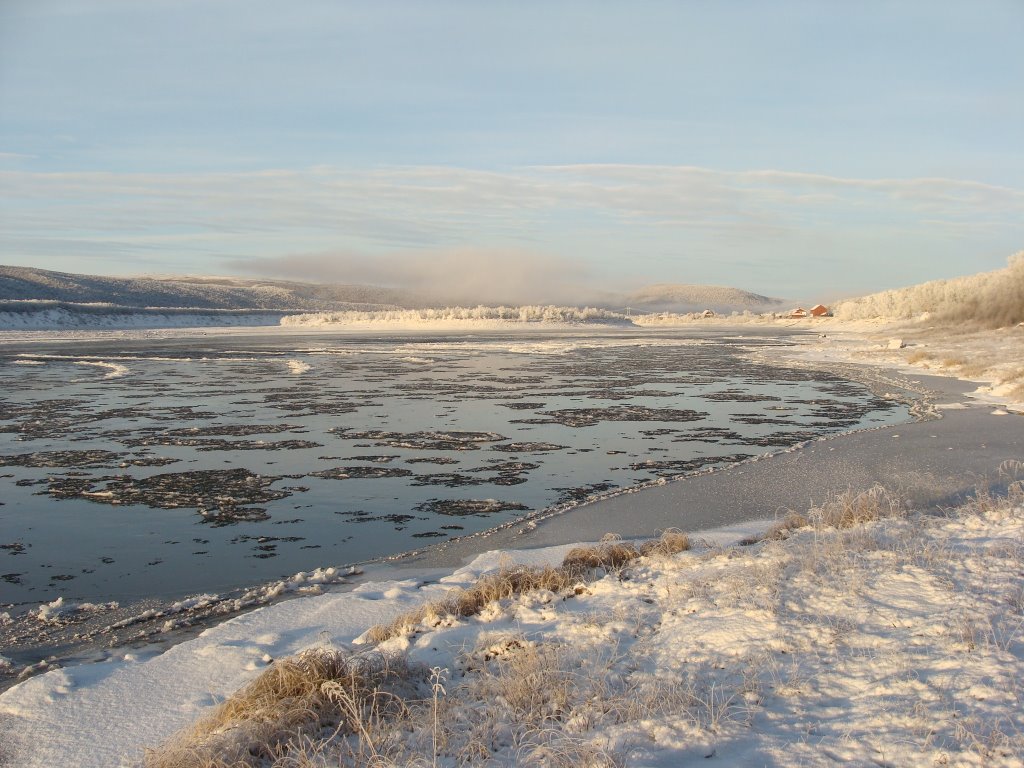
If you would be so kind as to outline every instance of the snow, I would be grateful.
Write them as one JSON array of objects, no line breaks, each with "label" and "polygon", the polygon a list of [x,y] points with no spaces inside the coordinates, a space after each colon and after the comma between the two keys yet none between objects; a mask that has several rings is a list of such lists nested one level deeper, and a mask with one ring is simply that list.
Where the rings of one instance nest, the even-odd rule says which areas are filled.
[{"label": "snow", "polygon": [[[452,716],[466,718],[467,738],[476,712],[464,692],[481,683],[469,669],[487,648],[500,656],[516,643],[554,658],[550,680],[571,672],[581,689],[600,674],[606,687],[591,703],[579,702],[573,720],[579,740],[625,755],[629,765],[672,766],[714,755],[729,764],[825,765],[850,763],[1017,765],[1024,748],[1020,738],[1024,646],[1020,602],[1024,507],[970,509],[955,515],[894,518],[843,531],[816,529],[752,547],[734,547],[736,531],[699,534],[696,550],[667,558],[648,558],[591,583],[569,599],[542,591],[500,601],[476,617],[429,622],[381,646],[444,672]],[[127,654],[119,660],[56,670],[27,680],[0,696],[0,714],[19,766],[127,766],[261,672],[272,661],[311,647],[348,648],[357,653],[365,629],[509,563],[556,564],[569,547],[545,549],[486,553],[435,583],[408,578],[367,583],[347,592],[288,601],[232,619],[151,659]],[[650,711],[642,716],[623,715],[626,700]],[[518,753],[508,751],[496,757],[513,763]],[[501,718],[503,699],[493,699],[494,712]]]},{"label": "snow", "polygon": [[75,364],[81,366],[89,366],[101,369],[106,371],[102,379],[112,379],[121,378],[130,374],[130,369],[123,365],[115,363],[99,361],[76,361]]},{"label": "snow", "polygon": [[[625,695],[649,708],[645,717],[608,717],[607,707],[574,714],[577,739],[626,756],[629,765],[672,766],[716,756],[726,764],[827,765],[838,763],[893,765],[1022,765],[1024,650],[1024,507],[996,510],[975,507],[942,517],[913,516],[871,523],[843,532],[802,531],[789,540],[740,549],[735,542],[766,526],[763,522],[691,535],[702,545],[669,559],[649,559],[592,583],[572,599],[540,593],[501,601],[478,617],[423,626],[385,645],[429,666],[445,668],[453,709],[458,711],[458,686],[467,683],[465,660],[482,649],[508,649],[508,638],[520,638],[527,647],[561,649],[560,664],[595,676],[601,664],[613,684],[594,700]],[[235,617],[159,654],[124,651],[109,661],[46,671],[0,694],[0,758],[14,767],[137,765],[144,748],[156,746],[258,675],[270,662],[312,647],[363,649],[358,640],[371,627],[508,563],[556,564],[570,547],[562,546],[487,552],[439,580],[395,577],[323,593],[322,587],[344,585],[351,574],[327,567],[259,588],[234,602],[232,610],[287,592],[305,595]],[[957,333],[866,318],[804,321],[822,335],[807,338],[798,353],[815,360],[856,362],[968,378],[980,383],[972,397],[1000,406],[989,412],[1009,419],[1024,408],[1023,328]],[[75,611],[105,610],[109,605],[65,603],[62,598],[38,608],[39,621],[57,621]],[[165,610],[167,632],[176,628],[176,615],[223,598],[200,594]],[[513,323],[489,318],[414,320],[420,329],[453,323]],[[105,371],[105,378],[131,373],[124,365],[76,359]],[[39,316],[24,328],[59,327],[61,318]],[[331,325],[322,317],[294,323],[293,330]],[[299,376],[311,368],[302,360],[286,360],[288,371]],[[628,496],[639,506],[650,503],[646,490]],[[190,315],[172,315],[167,322],[189,324]],[[766,325],[781,321],[749,317],[741,321]],[[0,669],[13,663],[0,654]]]},{"label": "snow", "polygon": [[129,308],[104,312],[88,312],[70,311],[64,307],[39,310],[11,311],[0,311],[0,329],[11,330],[102,329],[145,329],[232,326],[254,326],[279,325],[282,313],[263,313],[245,312],[231,313],[175,312],[145,311]]},{"label": "snow", "polygon": [[[975,400],[1001,406],[1015,412],[1024,412],[1024,325],[983,330],[880,321],[847,321],[836,319],[820,319],[814,324],[823,334],[804,340],[801,346],[803,357],[815,360],[838,361],[889,367],[905,373],[928,373],[974,382],[977,386],[970,396]],[[888,342],[894,330],[899,331],[902,347]]]},{"label": "snow", "polygon": [[[0,696],[0,717],[9,721],[0,725],[9,743],[18,744],[17,765],[26,768],[57,765],[116,766],[140,759],[143,746],[154,746],[244,684],[268,664],[265,659],[280,658],[326,642],[335,646],[346,646],[367,629],[449,589],[471,583],[483,570],[494,568],[503,556],[498,553],[486,553],[467,566],[429,586],[413,579],[365,583],[351,591],[287,601],[240,616],[203,632],[199,637],[173,647],[161,655],[141,661],[126,658],[56,670],[29,679]],[[545,551],[513,553],[518,563],[557,562],[567,548],[561,547]],[[297,574],[299,581],[328,581],[333,573]]]},{"label": "snow", "polygon": [[112,602],[97,604],[87,602],[81,603],[65,603],[64,597],[58,597],[55,601],[41,605],[34,614],[39,621],[51,623],[59,622],[63,618],[69,615],[82,612],[97,612],[111,610],[118,607],[118,602]]},{"label": "snow", "polygon": [[441,329],[449,328],[500,329],[520,327],[524,324],[538,324],[548,327],[564,327],[582,324],[631,325],[630,320],[620,313],[589,307],[582,308],[574,307],[542,306],[491,307],[480,305],[473,307],[450,306],[436,309],[399,309],[375,311],[347,311],[310,313],[281,317],[282,327],[332,328],[364,328],[384,325],[405,327]]}]

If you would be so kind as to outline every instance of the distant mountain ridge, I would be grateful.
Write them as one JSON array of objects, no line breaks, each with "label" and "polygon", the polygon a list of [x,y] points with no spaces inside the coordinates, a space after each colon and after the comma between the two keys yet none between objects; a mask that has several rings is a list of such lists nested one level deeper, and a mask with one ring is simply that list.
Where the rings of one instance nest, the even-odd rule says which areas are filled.
[{"label": "distant mountain ridge", "polygon": [[[306,311],[369,311],[380,309],[441,307],[451,303],[416,295],[410,292],[370,285],[346,284],[323,284],[271,279],[199,276],[178,276],[110,277],[61,272],[28,267],[0,266],[0,301],[41,301],[80,304],[108,304],[120,307],[219,310]],[[781,304],[781,300],[732,287],[681,284],[655,284],[624,295],[608,296],[598,301],[582,297],[573,305],[594,304],[607,308],[627,305],[641,311],[688,311],[696,309],[735,310],[769,308]]]},{"label": "distant mountain ridge", "polygon": [[28,267],[0,266],[0,328],[159,327],[238,325],[276,325],[295,315],[329,315],[352,318],[373,314],[391,317],[407,317],[402,312],[441,313],[445,317],[488,316],[496,309],[504,320],[522,315],[519,309],[536,310],[540,317],[581,318],[597,323],[594,313],[613,314],[628,322],[627,309],[639,315],[651,313],[685,313],[710,309],[718,313],[749,310],[763,311],[778,307],[779,300],[735,288],[679,284],[657,284],[629,293],[607,293],[599,298],[584,295],[570,299],[567,306],[548,308],[562,311],[544,314],[543,307],[521,305],[498,307],[492,302],[471,302],[468,307],[436,297],[372,285],[322,284],[283,280],[203,276],[108,277],[61,272]]},{"label": "distant mountain ridge", "polygon": [[412,295],[390,289],[361,285],[326,285],[269,279],[265,280],[219,277],[144,277],[122,278],[66,273],[26,267],[0,266],[0,300],[13,301],[31,300],[81,304],[109,304],[127,308],[158,308],[215,310],[316,311],[366,310],[406,306],[419,302]]}]

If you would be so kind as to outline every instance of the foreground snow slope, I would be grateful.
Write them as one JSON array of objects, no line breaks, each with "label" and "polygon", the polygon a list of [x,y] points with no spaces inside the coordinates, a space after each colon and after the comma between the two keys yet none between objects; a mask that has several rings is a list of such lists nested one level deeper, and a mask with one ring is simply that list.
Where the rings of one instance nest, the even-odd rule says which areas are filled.
[{"label": "foreground snow slope", "polygon": [[[893,518],[842,530],[818,527],[801,531],[787,541],[742,548],[707,547],[665,559],[644,559],[569,596],[538,592],[498,603],[478,617],[423,626],[382,646],[448,671],[440,764],[453,765],[483,746],[500,766],[562,754],[566,764],[678,767],[715,756],[725,765],[958,765],[1021,766],[1024,762],[1024,510],[1020,494],[1013,504],[979,504],[952,515]],[[432,748],[434,727],[429,717],[413,723],[389,756],[397,766]]]},{"label": "foreground snow slope", "polygon": [[[1019,495],[1013,503],[979,503],[945,516],[909,516],[867,523],[849,529],[805,528],[788,540],[725,548],[721,536],[673,557],[645,559],[565,596],[542,591],[496,603],[478,617],[429,621],[383,646],[447,671],[443,752],[439,764],[454,765],[488,733],[495,764],[514,764],[545,748],[587,760],[602,756],[636,766],[674,766],[713,755],[731,765],[936,764],[1019,766],[1024,759],[1024,512]],[[506,556],[518,562],[558,562],[567,548],[481,555],[473,564],[436,584],[423,586],[411,581],[366,584],[353,592],[291,601],[232,620],[155,658],[58,670],[26,682],[0,696],[10,766],[133,764],[145,745],[153,746],[261,671],[271,659],[314,645],[345,646],[368,627],[498,566]],[[434,734],[430,718],[404,726],[392,757],[429,752]],[[512,706],[524,685],[535,687],[528,700],[560,702],[557,721]]]}]

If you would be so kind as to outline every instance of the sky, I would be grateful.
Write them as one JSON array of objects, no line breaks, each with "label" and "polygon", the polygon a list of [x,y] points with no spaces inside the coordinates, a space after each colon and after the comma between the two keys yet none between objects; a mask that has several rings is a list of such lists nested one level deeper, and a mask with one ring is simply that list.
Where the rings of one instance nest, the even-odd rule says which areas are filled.
[{"label": "sky", "polygon": [[1024,244],[1024,0],[918,1],[677,0],[673,2],[422,0],[0,0],[0,263],[96,274],[215,274],[416,287],[420,279],[510,283],[545,294],[670,283],[728,285],[786,298],[835,298],[1002,267]]}]

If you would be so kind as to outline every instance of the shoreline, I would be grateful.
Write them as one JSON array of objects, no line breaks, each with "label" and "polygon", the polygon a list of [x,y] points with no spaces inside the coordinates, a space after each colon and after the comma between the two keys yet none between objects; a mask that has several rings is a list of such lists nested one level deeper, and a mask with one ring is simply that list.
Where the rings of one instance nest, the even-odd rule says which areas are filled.
[{"label": "shoreline", "polygon": [[[219,595],[195,616],[178,616],[175,606],[145,599],[137,604],[145,614],[159,613],[157,624],[163,625],[161,606],[169,607],[173,628],[156,631],[152,628],[110,644],[103,637],[67,648],[63,656],[54,657],[48,645],[37,653],[21,646],[16,657],[29,666],[29,676],[63,665],[102,663],[128,653],[162,652],[192,638],[207,629],[255,610],[326,592],[348,592],[368,583],[395,578],[434,581],[488,550],[535,548],[597,540],[608,532],[631,538],[654,536],[666,527],[707,530],[755,520],[770,520],[786,509],[797,508],[847,489],[877,484],[894,485],[876,473],[837,474],[832,483],[814,486],[818,491],[804,498],[793,493],[745,499],[745,486],[751,482],[770,490],[799,487],[805,482],[799,472],[780,484],[776,475],[792,474],[801,454],[819,452],[827,460],[836,446],[857,435],[858,451],[873,440],[871,433],[903,425],[890,425],[829,435],[775,451],[770,450],[736,464],[701,470],[666,481],[657,480],[608,492],[586,501],[548,507],[489,529],[417,549],[368,560],[318,568],[309,584],[322,583],[323,589],[277,589],[296,577],[245,586]],[[889,366],[851,361],[849,357],[822,356],[811,328],[767,327],[762,324],[731,324],[721,319],[712,322],[718,333],[774,335],[791,340],[795,345],[749,352],[752,358],[779,365],[827,371],[864,385],[875,394],[910,404],[912,423],[936,417],[936,408],[962,402],[971,388],[971,383],[948,377],[918,375],[914,369],[897,371]],[[951,468],[943,482],[963,490],[973,487],[979,474],[996,466],[990,463],[957,473]],[[9,670],[2,691],[20,682]],[[129,621],[137,613],[131,603],[120,610]],[[256,328],[251,335],[265,338],[272,329]],[[319,579],[320,570],[339,573],[337,578]],[[970,474],[970,481],[953,482],[954,474]],[[673,512],[651,515],[652,504]],[[864,334],[854,331],[846,335],[864,341]],[[635,513],[638,505],[648,509],[647,515]],[[249,335],[240,327],[232,335]],[[720,483],[728,490],[723,494],[716,490]]]},{"label": "shoreline", "polygon": [[[387,573],[408,576],[422,569],[450,568],[465,564],[476,553],[483,538],[495,549],[532,549],[598,540],[604,533],[615,533],[626,539],[653,538],[669,527],[698,533],[756,521],[771,521],[791,510],[801,510],[851,489],[866,489],[877,484],[904,495],[912,505],[926,509],[953,502],[973,489],[1003,461],[1024,456],[1024,432],[1016,414],[994,415],[983,411],[1001,411],[998,405],[968,399],[974,383],[930,374],[903,383],[919,385],[921,409],[913,421],[829,435],[725,467],[700,471],[665,482],[624,489],[566,509],[545,509],[524,519],[468,537],[441,543],[427,550],[397,556],[388,564]],[[853,375],[847,366],[831,366],[823,360],[800,361],[803,365],[834,370],[869,387],[883,388],[883,379],[895,385],[899,378],[876,375],[893,369],[861,363],[861,376]],[[817,462],[816,472],[805,471]],[[922,461],[929,469],[920,472]]]},{"label": "shoreline", "polygon": [[[718,544],[728,544],[765,527],[785,508],[804,509],[848,488],[863,490],[879,482],[897,489],[920,494],[917,503],[932,506],[953,503],[1003,460],[1024,457],[1024,435],[1014,414],[997,415],[996,405],[965,401],[975,384],[945,377],[919,376],[936,396],[934,404],[942,418],[831,436],[755,460],[584,504],[538,521],[517,523],[490,535],[447,544],[440,559],[423,552],[370,569],[357,584],[303,600],[287,599],[219,622],[155,655],[129,650],[120,658],[66,667],[31,678],[0,695],[0,710],[9,720],[23,710],[60,703],[52,717],[59,718],[61,708],[74,705],[76,687],[103,722],[97,728],[116,728],[119,718],[178,702],[172,724],[156,723],[146,742],[152,746],[252,677],[264,664],[259,658],[278,658],[330,638],[331,644],[350,642],[382,614],[385,600],[388,613],[397,613],[496,565],[507,550],[517,562],[541,562],[560,557],[567,547],[616,530],[615,522],[628,520],[631,528],[617,531],[629,538],[655,535],[658,530],[676,526],[702,537],[716,531]],[[244,645],[246,638],[269,650],[254,658],[250,648],[225,659],[218,679],[204,682],[204,691],[177,690],[163,693],[168,702],[133,701],[132,675],[146,677],[146,666],[189,665],[191,654]],[[798,353],[797,363],[828,368],[826,360],[802,361],[802,345],[782,351]],[[679,515],[699,510],[680,525]],[[893,370],[883,366],[868,366],[882,372]],[[116,688],[116,702],[106,698]]]},{"label": "shoreline", "polygon": [[[205,630],[256,609],[327,592],[347,592],[367,583],[395,578],[429,581],[439,579],[488,549],[540,546],[518,540],[519,533],[551,517],[572,516],[579,508],[618,497],[629,497],[667,483],[658,479],[594,495],[591,501],[553,505],[485,530],[430,545],[369,560],[316,564],[315,569],[211,594],[203,593],[197,601],[192,593],[171,598],[147,598],[123,603],[112,611],[75,614],[75,602],[53,608],[55,616],[65,609],[76,617],[71,627],[75,634],[44,645],[16,644],[5,652],[11,662],[5,671],[0,663],[0,692],[25,678],[63,666],[113,661],[127,653],[158,653],[193,638]],[[753,339],[767,335],[796,344],[762,351],[748,350],[746,356],[765,363],[788,366],[796,364],[790,359],[779,359],[801,349],[806,334],[794,333],[793,329],[755,329],[739,326],[716,327],[717,333]],[[835,365],[811,363],[805,366],[835,373],[858,382],[886,398],[919,403],[921,392],[911,397],[893,396],[892,389],[912,391],[913,387],[906,380],[894,383],[888,378],[880,383],[877,376],[850,376],[848,371],[837,371]],[[671,484],[702,475],[713,474],[802,448],[806,442],[784,448],[772,448],[737,464],[695,471],[666,481]],[[233,335],[265,338],[273,332],[261,328],[248,335],[238,328]],[[606,527],[587,532],[594,541],[614,528]],[[632,538],[643,534],[630,530],[617,531]],[[580,330],[581,338],[604,338]],[[664,332],[657,328],[650,338],[664,338]],[[841,438],[850,432],[840,432],[827,438]],[[642,330],[634,335],[640,340],[646,336]],[[108,625],[117,629],[112,637]]]}]

